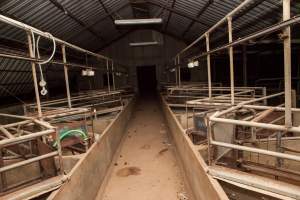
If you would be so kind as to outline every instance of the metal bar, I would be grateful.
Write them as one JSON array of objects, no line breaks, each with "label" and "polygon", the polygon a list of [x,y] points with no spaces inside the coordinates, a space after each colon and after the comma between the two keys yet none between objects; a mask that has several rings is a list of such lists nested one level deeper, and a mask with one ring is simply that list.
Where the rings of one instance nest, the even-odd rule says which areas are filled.
[{"label": "metal bar", "polygon": [[112,60],[112,77],[113,89],[115,92],[116,88],[115,81],[115,77],[114,74],[115,76],[114,67],[114,63]]},{"label": "metal bar", "polygon": [[[8,54],[0,53],[0,57],[14,59],[27,61],[36,62],[40,62],[44,60],[33,58],[27,57],[19,55]],[[85,68],[83,69],[89,68],[95,70],[101,71],[101,69],[96,68],[87,66],[85,65],[74,63],[65,63],[58,61],[53,61],[53,60],[48,63],[60,65],[65,65],[69,67],[74,67]]]},{"label": "metal bar", "polygon": [[[38,117],[41,118],[42,116],[41,104],[40,100],[38,84],[37,79],[36,69],[36,65],[35,62],[31,62],[32,73],[33,77],[34,87],[36,99],[36,101],[38,112]],[[29,54],[31,58],[34,58],[35,56],[33,52],[33,46],[32,42],[33,42],[31,37],[31,33],[29,32],[27,32],[27,38],[28,42]]]},{"label": "metal bar", "polygon": [[[212,97],[212,90],[211,86],[212,88],[211,79],[211,61],[209,53],[207,56],[207,65],[208,81],[208,87],[209,99],[213,98]],[[208,53],[210,50],[210,45],[209,34],[206,34],[206,49]]]},{"label": "metal bar", "polygon": [[176,88],[178,85],[178,76],[177,78],[178,75],[177,70],[177,66],[176,68],[177,64],[177,59],[176,57],[174,63],[175,61],[175,78]]},{"label": "metal bar", "polygon": [[14,137],[9,131],[4,128],[5,127],[0,126],[0,131],[8,138],[14,138]]},{"label": "metal bar", "polygon": [[39,161],[45,159],[56,156],[57,154],[58,156],[58,152],[50,152],[52,153],[45,154],[37,157],[31,158],[30,159],[19,162],[3,167],[0,168],[0,173],[2,173],[6,171],[11,170],[15,168],[30,164],[31,163]]},{"label": "metal bar", "polygon": [[236,106],[234,106],[226,110],[220,111],[222,112],[217,112],[213,115],[210,117],[219,117],[223,115],[233,111],[237,109],[241,108],[246,105],[249,104],[253,103],[267,99],[279,96],[284,95],[284,92],[280,92],[282,93],[278,93],[271,95],[259,98],[247,101],[244,101]]},{"label": "metal bar", "polygon": [[300,162],[300,156],[288,154],[277,152],[261,149],[250,147],[233,144],[231,144],[212,140],[211,139],[210,144],[224,147],[229,148],[245,151],[267,155],[276,157],[286,159],[292,160]]},{"label": "metal bar", "polygon": [[[0,21],[2,22],[27,31],[33,31],[33,33],[37,34],[46,38],[51,39],[49,35],[49,34],[46,33],[40,30],[26,24],[10,18],[3,15],[0,15]],[[93,56],[98,58],[107,60],[111,60],[111,59],[105,56],[98,54],[92,52],[77,46],[69,43],[58,38],[54,37],[54,38],[57,43],[64,44],[68,47],[76,50]]]},{"label": "metal bar", "polygon": [[59,156],[59,160],[60,170],[59,168],[60,174],[62,174],[64,173],[63,159],[62,154],[62,148],[61,144],[60,135],[57,127],[55,131],[56,135],[57,151],[57,155]]},{"label": "metal bar", "polygon": [[211,33],[213,31],[222,24],[229,18],[227,17],[231,17],[233,16],[237,13],[243,8],[255,0],[245,0],[238,6],[229,13],[213,26],[207,31],[204,33],[193,42],[177,54],[175,57],[183,53],[192,47],[201,40],[204,39],[204,38],[207,33]]},{"label": "metal bar", "polygon": [[[68,103],[68,107],[71,108],[72,108],[71,99],[69,84],[68,69],[68,68],[65,64],[64,67],[64,72],[65,80],[66,88]],[[65,63],[67,62],[66,57],[66,51],[64,43],[61,47],[62,47],[63,62]]]},{"label": "metal bar", "polygon": [[[292,125],[292,117],[291,108],[292,104],[291,97],[291,30],[289,26],[283,30],[283,35],[284,39],[283,43],[284,47],[284,69],[285,89],[285,126],[287,127],[291,127]],[[283,20],[285,21],[290,19],[290,0],[283,0]]]},{"label": "metal bar", "polygon": [[229,47],[233,47],[241,44],[246,42],[250,40],[254,40],[255,39],[272,33],[291,25],[298,23],[300,23],[300,16],[295,16],[295,17],[290,19],[271,26],[261,31],[259,31],[248,36],[241,38],[238,39],[234,41],[233,42],[222,46],[201,54],[194,57],[193,58],[193,59],[197,59],[206,55],[209,54],[215,53],[229,48]]},{"label": "metal bar", "polygon": [[[233,47],[230,47],[229,50],[230,67],[230,79],[231,95],[231,103],[233,106],[235,102],[234,97],[234,68]],[[233,40],[232,35],[232,17],[228,17],[228,28],[229,42],[230,44]]]},{"label": "metal bar", "polygon": [[178,84],[180,88],[181,86],[181,73],[180,60],[180,56],[178,56],[177,59],[178,59],[177,63],[178,67]]},{"label": "metal bar", "polygon": [[25,135],[13,138],[2,140],[0,142],[0,147],[2,148],[7,146],[11,146],[17,144],[32,140],[39,137],[50,134],[55,132],[56,131],[52,129],[50,130],[46,130],[35,133],[29,135]]},{"label": "metal bar", "polygon": [[239,120],[222,118],[210,117],[210,121],[215,122],[231,124],[242,126],[255,127],[266,129],[276,130],[281,131],[286,131],[291,132],[300,133],[300,129],[299,127],[295,127],[287,128],[285,126],[273,124],[265,123],[254,122],[248,121],[243,121]]},{"label": "metal bar", "polygon": [[109,60],[106,60],[107,74],[107,80],[108,88],[108,92],[109,94],[111,90],[110,85],[110,79],[109,66]]},{"label": "metal bar", "polygon": [[[253,105],[243,105],[242,107],[246,108],[250,108],[259,110],[263,110],[271,108],[274,108],[276,112],[277,111],[285,111],[285,108],[283,107],[275,107],[269,106]],[[300,112],[300,108],[292,108],[291,110],[294,112]]]}]

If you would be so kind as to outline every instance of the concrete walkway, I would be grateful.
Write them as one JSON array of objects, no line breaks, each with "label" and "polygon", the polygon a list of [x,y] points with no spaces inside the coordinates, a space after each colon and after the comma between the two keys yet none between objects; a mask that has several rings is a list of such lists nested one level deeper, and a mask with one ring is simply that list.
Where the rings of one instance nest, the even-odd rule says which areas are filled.
[{"label": "concrete walkway", "polygon": [[137,105],[136,109],[128,125],[127,136],[122,145],[118,158],[115,162],[105,189],[98,194],[97,200],[174,200],[179,199],[183,200],[186,195],[182,176],[176,160],[174,156],[173,145],[170,144],[167,135],[167,128],[161,111],[159,107],[158,102],[151,98],[146,100],[140,100]]}]

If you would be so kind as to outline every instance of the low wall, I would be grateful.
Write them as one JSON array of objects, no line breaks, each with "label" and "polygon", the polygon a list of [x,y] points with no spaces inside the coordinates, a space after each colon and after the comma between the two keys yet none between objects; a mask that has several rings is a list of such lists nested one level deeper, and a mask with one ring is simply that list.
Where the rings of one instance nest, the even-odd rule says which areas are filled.
[{"label": "low wall", "polygon": [[84,199],[91,200],[95,199],[98,191],[112,162],[114,154],[118,147],[121,141],[128,122],[130,118],[135,101],[133,99],[125,107],[105,130],[101,136],[98,142],[95,142],[85,155],[75,166],[70,173],[70,180],[64,184],[54,196],[52,199],[55,200],[82,200]]},{"label": "low wall", "polygon": [[210,175],[207,174],[207,166],[200,154],[195,148],[193,144],[185,133],[179,122],[169,107],[166,103],[163,97],[161,97],[162,108],[166,118],[170,131],[172,139],[175,144],[179,159],[183,168],[185,177],[188,182],[189,187],[192,193],[194,199],[199,200],[217,200],[221,199],[223,200],[227,200],[228,198],[223,189],[220,185],[217,180],[213,179]]}]

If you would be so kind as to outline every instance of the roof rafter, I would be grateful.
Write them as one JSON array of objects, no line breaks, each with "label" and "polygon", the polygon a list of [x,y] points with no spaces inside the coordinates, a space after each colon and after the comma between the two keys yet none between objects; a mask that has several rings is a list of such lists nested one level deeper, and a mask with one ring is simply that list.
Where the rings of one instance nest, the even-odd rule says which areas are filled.
[{"label": "roof rafter", "polygon": [[52,3],[59,9],[72,19],[74,21],[83,27],[87,30],[93,35],[97,38],[102,41],[104,41],[104,39],[99,33],[95,31],[90,27],[88,27],[85,23],[80,20],[68,10],[56,0],[48,0]]},{"label": "roof rafter", "polygon": [[[199,18],[207,9],[214,1],[215,0],[208,0],[205,5],[201,8],[196,17],[197,18]],[[193,26],[195,23],[195,21],[192,21],[188,26],[186,30],[183,32],[182,37],[184,38],[185,36]]]},{"label": "roof rafter", "polygon": [[[204,22],[196,17],[192,16],[181,11],[168,6],[162,4],[154,1],[152,0],[148,0],[147,2],[153,5],[164,8],[172,13],[174,13],[181,16],[196,22],[207,28],[209,28],[213,25],[208,24],[205,22]],[[216,30],[221,32],[225,32],[222,30],[224,29],[218,28]]]},{"label": "roof rafter", "polygon": [[104,16],[90,25],[89,25],[82,30],[76,33],[73,34],[75,35],[71,35],[66,39],[67,41],[72,39],[73,38],[80,36],[81,33],[89,28],[93,27],[94,26],[107,18],[114,13],[119,11],[131,5],[128,3],[126,4],[125,4],[119,8],[115,10],[111,11],[107,11],[109,12]]},{"label": "roof rafter", "polygon": [[[164,31],[167,29],[170,19],[172,15],[172,12],[170,12],[167,19],[166,23],[164,27]],[[171,8],[173,9],[176,3],[176,0],[173,0],[172,3]],[[167,9],[165,7],[162,9]]]}]

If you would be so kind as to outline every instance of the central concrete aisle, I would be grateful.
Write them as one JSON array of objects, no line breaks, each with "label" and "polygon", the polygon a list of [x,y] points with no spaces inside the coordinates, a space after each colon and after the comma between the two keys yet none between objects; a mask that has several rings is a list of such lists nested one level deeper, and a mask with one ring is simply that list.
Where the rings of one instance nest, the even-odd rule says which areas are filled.
[{"label": "central concrete aisle", "polygon": [[163,115],[161,111],[157,100],[151,98],[146,100],[144,99],[139,101],[133,114],[128,126],[127,135],[123,142],[116,159],[113,164],[110,176],[107,181],[106,188],[98,193],[97,200],[172,200],[179,199],[181,200],[188,199],[185,189],[182,175],[174,155],[174,146],[170,142],[167,135],[168,128],[165,123]]}]

